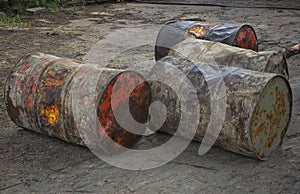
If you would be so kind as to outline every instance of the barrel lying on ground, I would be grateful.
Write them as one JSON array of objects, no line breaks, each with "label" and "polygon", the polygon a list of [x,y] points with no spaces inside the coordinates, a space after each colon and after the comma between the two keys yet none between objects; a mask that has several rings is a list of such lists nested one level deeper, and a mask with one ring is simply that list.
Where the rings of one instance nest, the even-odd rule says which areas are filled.
[{"label": "barrel lying on ground", "polygon": [[[284,76],[270,73],[266,73],[248,70],[238,67],[224,67],[197,62],[193,62],[187,59],[169,56],[158,61],[157,66],[159,70],[154,70],[155,73],[162,74],[168,79],[172,79],[169,69],[175,66],[183,72],[193,85],[197,92],[198,99],[200,106],[200,115],[198,128],[194,139],[198,141],[202,141],[205,134],[209,135],[211,133],[207,129],[210,122],[218,122],[210,119],[213,111],[214,111],[211,105],[216,103],[214,99],[222,99],[221,92],[218,91],[218,82],[214,83],[218,75],[210,74],[210,68],[219,68],[222,73],[222,79],[225,87],[226,99],[225,104],[220,104],[226,107],[224,123],[220,123],[222,128],[215,144],[227,150],[263,160],[268,158],[278,147],[281,143],[288,127],[290,121],[292,108],[292,95],[289,83]],[[180,103],[175,93],[168,87],[162,83],[156,82],[151,85],[152,99],[162,101],[168,109],[168,117],[164,125],[160,130],[170,134],[174,134],[180,119]],[[209,83],[216,84],[216,94],[208,87]],[[183,83],[177,83],[182,85],[183,91],[185,87]],[[188,127],[185,132],[190,133]],[[189,122],[196,122],[192,120]]]},{"label": "barrel lying on ground", "polygon": [[156,61],[168,55],[170,48],[179,43],[187,38],[191,38],[207,40],[224,43],[229,45],[252,50],[258,51],[257,39],[256,34],[254,30],[251,26],[247,25],[220,23],[213,23],[193,21],[179,21],[175,22],[173,21],[164,25],[161,29],[157,37],[155,48],[155,55]]},{"label": "barrel lying on ground", "polygon": [[288,67],[284,51],[266,51],[256,52],[248,49],[244,49],[227,45],[222,43],[203,40],[189,38],[181,42],[170,49],[169,55],[182,57],[187,58],[193,61],[199,61],[212,64],[224,66],[234,66],[252,70],[256,71],[280,74],[288,78],[289,76]]},{"label": "barrel lying on ground", "polygon": [[[38,53],[25,55],[13,69],[7,80],[5,90],[5,97],[7,109],[10,117],[17,125],[34,131],[56,137],[69,142],[82,145],[87,144],[82,140],[82,135],[92,136],[90,134],[96,134],[95,141],[101,140],[103,144],[107,136],[114,140],[116,148],[120,145],[125,147],[129,147],[135,144],[141,136],[128,132],[119,125],[114,115],[114,111],[121,107],[129,100],[130,104],[131,116],[140,122],[146,122],[148,117],[148,107],[150,92],[150,88],[139,73],[132,71],[128,71],[105,68],[98,68],[92,65],[86,65],[74,60]],[[91,129],[91,123],[96,121],[91,120],[92,109],[95,109],[96,118],[102,127]],[[124,95],[131,87],[138,85],[129,96]],[[119,97],[112,99],[113,91]],[[89,93],[84,90],[91,88]],[[77,129],[80,124],[81,132]],[[75,118],[76,114],[80,121]],[[95,81],[94,85],[90,80]],[[125,114],[123,119],[127,119]],[[84,107],[83,109],[77,107]]]},{"label": "barrel lying on ground", "polygon": [[[247,49],[243,49],[205,40],[200,40],[189,38],[172,47],[166,58],[176,58],[178,59],[174,60],[162,58],[156,65],[147,66],[151,56],[146,55],[153,48],[149,48],[146,53],[145,49],[127,50],[115,60],[111,62],[108,66],[114,68],[135,69],[133,70],[141,69],[145,76],[149,73],[144,69],[152,69],[152,73],[162,73],[159,77],[167,79],[166,83],[173,80],[176,86],[183,78],[179,78],[168,72],[157,68],[163,64],[170,64],[167,69],[171,69],[171,66],[176,66],[189,67],[186,63],[199,62],[205,62],[212,65],[213,69],[219,66],[228,66],[223,68],[226,80],[228,95],[239,102],[230,103],[232,102],[225,103],[227,107],[230,106],[233,111],[227,109],[226,121],[227,125],[222,130],[219,138],[216,144],[228,150],[256,158],[265,159],[274,152],[282,140],[288,125],[290,119],[292,102],[289,84],[285,78],[288,78],[288,68],[283,51],[275,51],[257,52]],[[277,132],[272,128],[267,128],[258,136],[253,135],[254,142],[251,140],[250,131],[255,131],[254,127],[250,127],[251,118],[255,118],[254,109],[259,102],[263,102],[262,94],[272,93],[269,95],[263,95],[268,99],[273,99],[275,90],[272,86],[273,82],[277,85],[283,84],[282,92],[285,100],[283,103],[285,116],[279,117],[271,115],[271,119],[278,120],[278,118],[284,119],[283,123],[276,125],[279,127]],[[166,106],[167,114],[165,122],[162,126],[150,126],[153,131],[159,127],[160,131],[172,134],[176,132],[181,116],[179,99],[174,89],[162,82],[155,82],[150,82],[151,88],[151,102],[160,101]],[[213,78],[219,76],[213,73],[209,74],[207,69],[200,69],[191,72],[189,76],[196,74],[191,79],[198,82],[195,86],[199,100],[201,116],[199,119],[200,124],[195,137],[196,140],[201,141],[205,134],[211,118],[211,112],[210,107],[211,99],[206,80],[202,74],[206,72],[206,76]],[[279,100],[274,100],[265,104],[270,114],[273,104],[280,104]],[[273,108],[276,115],[278,110],[282,105],[278,105],[278,108]],[[150,80],[156,80],[154,77],[150,74]],[[190,60],[179,60],[178,58],[185,58]],[[120,68],[120,61],[125,65]],[[261,149],[259,146],[260,140],[262,138]],[[266,120],[265,126],[271,122]],[[238,75],[239,71],[246,71]],[[230,118],[232,113],[234,120]],[[182,90],[186,89],[182,85]],[[272,140],[275,133],[277,135]],[[262,123],[258,125],[263,127]],[[150,117],[154,118],[155,114]]]}]

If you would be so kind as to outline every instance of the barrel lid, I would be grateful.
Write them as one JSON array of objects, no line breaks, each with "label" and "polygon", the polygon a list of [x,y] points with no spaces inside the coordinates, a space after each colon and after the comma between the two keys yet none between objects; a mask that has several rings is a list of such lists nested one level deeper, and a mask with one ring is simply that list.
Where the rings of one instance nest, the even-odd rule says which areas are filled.
[{"label": "barrel lid", "polygon": [[[148,119],[148,109],[150,97],[150,87],[149,85],[140,74],[134,71],[124,71],[115,76],[107,85],[105,90],[102,95],[99,99],[97,112],[100,124],[100,128],[98,131],[98,135],[101,142],[102,147],[108,152],[116,152],[120,146],[129,148],[136,144],[142,136],[143,131],[140,132],[140,134],[135,134],[128,131],[122,126],[122,122],[128,122],[133,118],[137,122],[142,123],[146,123]],[[124,113],[121,120],[116,119],[115,115],[116,111],[124,111],[124,108],[129,101],[129,108],[128,112]],[[114,141],[113,147],[110,140]],[[129,126],[132,124],[128,123],[125,125]],[[134,127],[134,121],[131,126]]]},{"label": "barrel lid", "polygon": [[266,160],[281,144],[284,137],[287,129],[289,125],[292,112],[292,93],[291,88],[287,80],[283,76],[277,75],[270,79],[264,88],[255,107],[252,117],[250,127],[250,133],[252,144],[255,150],[257,157],[262,160]]}]

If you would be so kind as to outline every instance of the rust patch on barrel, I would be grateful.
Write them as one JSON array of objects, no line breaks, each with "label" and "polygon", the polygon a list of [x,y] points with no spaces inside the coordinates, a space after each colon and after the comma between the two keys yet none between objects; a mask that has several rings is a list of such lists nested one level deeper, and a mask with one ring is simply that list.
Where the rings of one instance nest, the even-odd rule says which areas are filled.
[{"label": "rust patch on barrel", "polygon": [[55,126],[55,125],[59,120],[59,112],[58,107],[57,107],[55,102],[53,102],[50,106],[43,104],[41,106],[41,113],[45,118],[46,116],[46,118],[48,122],[51,126]]},{"label": "rust patch on barrel", "polygon": [[[267,115],[270,123],[275,126],[279,126],[280,124],[280,119],[283,117],[287,110],[284,97],[285,94],[284,93],[280,91],[278,87],[276,87],[275,90],[275,95],[277,103],[273,106],[273,110],[274,114],[270,117],[270,115]],[[264,145],[265,148],[269,148],[272,144],[274,140],[277,136],[278,135],[277,131],[271,130],[266,141]]]},{"label": "rust patch on barrel", "polygon": [[189,32],[188,30],[189,34],[191,34],[196,37],[200,37],[206,35],[209,31],[208,29],[203,26],[192,26],[189,30]]},{"label": "rust patch on barrel", "polygon": [[247,26],[243,26],[238,32],[237,35],[236,40],[235,40],[233,45],[237,46],[241,48],[254,50],[254,51],[258,52],[258,47],[257,40],[255,32],[251,27],[246,25]]},{"label": "rust patch on barrel", "polygon": [[250,128],[251,132],[251,137],[254,147],[257,151],[257,155],[263,159],[267,156],[274,152],[281,143],[289,123],[291,115],[291,104],[292,102],[290,89],[288,85],[282,77],[276,77],[270,81],[264,89],[255,108],[253,116],[252,124]]},{"label": "rust patch on barrel", "polygon": [[221,24],[208,23],[206,22],[197,22],[193,24],[192,24],[187,31],[188,34],[195,38],[206,38],[210,31],[211,30],[215,28]]},{"label": "rust patch on barrel", "polygon": [[52,87],[59,87],[63,85],[65,80],[65,76],[63,76],[67,73],[65,72],[64,71],[61,75],[59,74],[55,74],[54,70],[50,70],[47,72],[47,76],[44,81],[45,82],[44,86],[49,88]]},{"label": "rust patch on barrel", "polygon": [[[127,117],[132,117],[139,122],[146,122],[148,117],[145,111],[149,105],[148,102],[149,101],[150,89],[149,85],[145,82],[143,78],[137,74],[132,72],[125,72],[118,75],[108,84],[106,89],[100,99],[98,109],[98,114],[99,120],[101,127],[98,131],[99,136],[103,144],[106,144],[105,136],[104,133],[112,139],[115,143],[113,148],[108,151],[115,151],[117,147],[123,146],[128,148],[132,146],[137,143],[141,136],[136,134],[131,133],[122,128],[116,119],[114,115],[114,111],[118,111],[118,109],[122,107],[129,100],[130,109],[135,109],[130,113],[124,114],[123,120],[127,120]],[[135,88],[129,96],[128,95],[130,88],[137,83],[141,83]],[[117,80],[118,80],[119,85],[115,85]],[[114,93],[114,98],[111,97]]]},{"label": "rust patch on barrel", "polygon": [[76,69],[76,65],[72,61],[60,59],[60,60],[53,61],[49,62],[45,70],[39,79],[40,81],[38,88],[39,96],[37,100],[39,106],[38,108],[41,116],[38,116],[40,123],[41,131],[47,134],[55,136],[63,139],[66,132],[63,127],[63,119],[61,118],[63,113],[63,108],[62,104],[64,100],[63,93],[64,88],[68,82],[68,81],[73,74],[72,74]]}]

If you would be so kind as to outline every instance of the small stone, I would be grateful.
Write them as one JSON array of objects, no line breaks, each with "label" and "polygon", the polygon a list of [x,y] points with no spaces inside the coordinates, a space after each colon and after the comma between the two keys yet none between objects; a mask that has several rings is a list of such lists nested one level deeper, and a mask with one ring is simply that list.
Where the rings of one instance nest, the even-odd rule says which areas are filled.
[{"label": "small stone", "polygon": [[38,19],[35,21],[47,24],[51,24],[52,22],[48,20],[44,19]]},{"label": "small stone", "polygon": [[105,12],[91,12],[90,15],[92,15],[97,16],[95,15],[102,16],[111,16],[113,15]]},{"label": "small stone", "polygon": [[89,21],[98,22],[104,20],[101,18],[88,18]]}]

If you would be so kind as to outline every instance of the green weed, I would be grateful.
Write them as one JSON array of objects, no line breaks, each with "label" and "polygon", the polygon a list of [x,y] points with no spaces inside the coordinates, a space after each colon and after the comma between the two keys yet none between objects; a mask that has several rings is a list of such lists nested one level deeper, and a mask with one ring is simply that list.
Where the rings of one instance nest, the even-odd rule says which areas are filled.
[{"label": "green weed", "polygon": [[0,14],[0,27],[13,27],[26,28],[30,27],[30,23],[26,22],[24,22],[23,23],[22,18],[19,14],[14,17],[10,17],[3,15],[1,16]]}]

